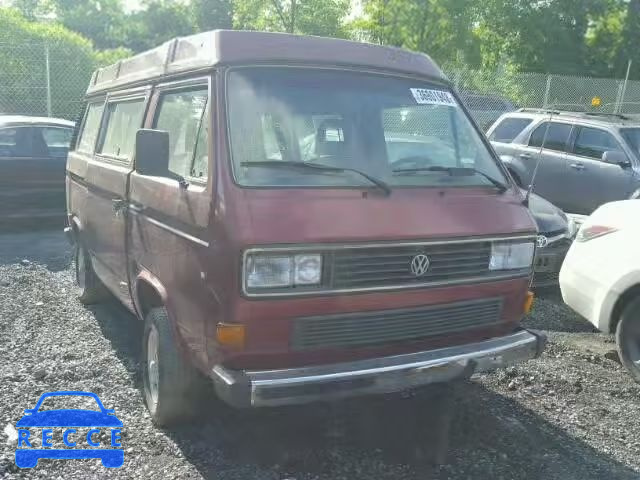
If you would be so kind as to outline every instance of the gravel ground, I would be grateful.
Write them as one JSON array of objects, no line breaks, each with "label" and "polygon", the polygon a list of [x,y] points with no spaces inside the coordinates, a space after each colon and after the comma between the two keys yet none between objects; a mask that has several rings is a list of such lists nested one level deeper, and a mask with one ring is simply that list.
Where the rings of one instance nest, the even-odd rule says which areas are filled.
[{"label": "gravel ground", "polygon": [[[549,332],[550,344],[543,358],[456,386],[450,451],[445,465],[432,468],[421,455],[433,439],[434,415],[443,406],[422,394],[407,398],[396,396],[358,401],[329,408],[314,406],[243,413],[226,408],[210,397],[204,418],[195,425],[169,431],[153,427],[143,404],[138,366],[140,354],[140,327],[133,318],[115,304],[86,308],[77,301],[69,263],[69,250],[60,234],[43,232],[0,236],[0,473],[0,477],[78,478],[97,477],[132,477],[250,479],[530,479],[640,479],[640,385],[634,384],[610,352],[615,347],[611,336],[595,333],[589,325],[564,307],[556,294],[538,300],[528,325]],[[15,431],[13,427],[25,409],[33,406],[40,393],[53,390],[92,390],[123,422],[124,467],[106,470],[98,460],[40,461],[37,468],[22,471],[14,465]]]}]

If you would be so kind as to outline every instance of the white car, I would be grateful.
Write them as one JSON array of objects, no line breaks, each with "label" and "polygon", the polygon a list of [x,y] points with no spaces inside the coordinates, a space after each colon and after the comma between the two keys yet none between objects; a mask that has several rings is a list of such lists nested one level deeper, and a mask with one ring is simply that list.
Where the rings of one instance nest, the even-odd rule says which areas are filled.
[{"label": "white car", "polygon": [[588,320],[601,331],[615,334],[620,359],[636,381],[640,383],[640,249],[637,244],[640,237],[640,200],[628,200],[604,204],[585,220],[566,256],[560,272],[560,286],[564,303]]}]

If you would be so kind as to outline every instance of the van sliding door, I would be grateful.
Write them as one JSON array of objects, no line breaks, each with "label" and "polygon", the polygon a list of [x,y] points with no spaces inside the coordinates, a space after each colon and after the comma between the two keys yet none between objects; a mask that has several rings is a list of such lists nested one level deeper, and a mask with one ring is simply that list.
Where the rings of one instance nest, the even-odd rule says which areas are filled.
[{"label": "van sliding door", "polygon": [[127,263],[125,235],[126,219],[128,215],[127,202],[129,176],[132,172],[136,133],[143,125],[150,90],[147,88],[110,95],[107,99],[99,138],[94,159],[88,164],[86,179],[90,193],[85,207],[84,226],[88,247],[92,255],[94,269],[110,291],[131,308],[131,304],[127,272]]}]

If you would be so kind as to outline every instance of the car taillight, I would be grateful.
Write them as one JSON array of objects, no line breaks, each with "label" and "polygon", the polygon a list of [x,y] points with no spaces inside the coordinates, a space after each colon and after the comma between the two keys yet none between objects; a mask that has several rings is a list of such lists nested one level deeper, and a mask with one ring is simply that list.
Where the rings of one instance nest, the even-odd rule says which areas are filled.
[{"label": "car taillight", "polygon": [[601,225],[591,225],[589,226],[583,226],[579,231],[576,237],[576,242],[585,242],[608,234],[617,231],[617,229],[613,227]]}]

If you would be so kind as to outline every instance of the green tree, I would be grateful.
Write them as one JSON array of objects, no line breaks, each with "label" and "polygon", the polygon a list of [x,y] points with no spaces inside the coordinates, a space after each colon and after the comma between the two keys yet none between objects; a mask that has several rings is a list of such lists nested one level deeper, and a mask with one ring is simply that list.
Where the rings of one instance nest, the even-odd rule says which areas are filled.
[{"label": "green tree", "polygon": [[57,20],[69,29],[79,33],[92,41],[95,47],[99,49],[117,48],[127,44],[122,40],[122,34],[127,19],[123,11],[121,0],[49,0],[53,12]]},{"label": "green tree", "polygon": [[349,12],[350,0],[235,0],[234,7],[234,28],[270,31],[339,37],[343,37],[347,35],[344,21]]},{"label": "green tree", "polygon": [[158,46],[162,43],[178,36],[190,35],[197,31],[188,5],[168,0],[151,0],[145,3],[144,9],[133,13],[128,16],[126,24],[123,29],[122,36],[125,46],[139,52]]},{"label": "green tree", "polygon": [[[507,60],[526,71],[546,72],[566,74],[585,74],[590,54],[586,42],[587,34],[595,19],[601,18],[612,6],[612,0],[551,0],[543,2],[532,2],[528,0],[485,0],[479,4],[476,31],[481,39],[483,52],[483,62],[486,66],[495,67],[495,62]],[[492,56],[487,49],[495,49]]]},{"label": "green tree", "polygon": [[0,112],[39,115],[47,115],[47,94],[46,58],[48,53],[49,60],[52,115],[75,120],[83,101],[83,97],[92,73],[97,66],[112,63],[130,54],[128,50],[120,49],[100,52],[96,52],[89,40],[55,22],[30,22],[17,10],[0,8],[0,90]]},{"label": "green tree", "polygon": [[233,26],[233,4],[232,0],[191,0],[191,7],[195,25],[199,31],[205,31],[217,29],[231,29]]},{"label": "green tree", "polygon": [[479,49],[473,27],[474,21],[474,0],[368,0],[364,3],[363,16],[352,23],[351,27],[364,38],[381,44],[397,46],[428,53],[440,63],[453,63],[461,61],[470,64],[477,64],[479,60]]},{"label": "green tree", "polygon": [[9,4],[14,8],[20,11],[25,18],[30,21],[35,21],[39,17],[44,15],[50,13],[50,6],[47,2],[40,0],[14,0]]}]

